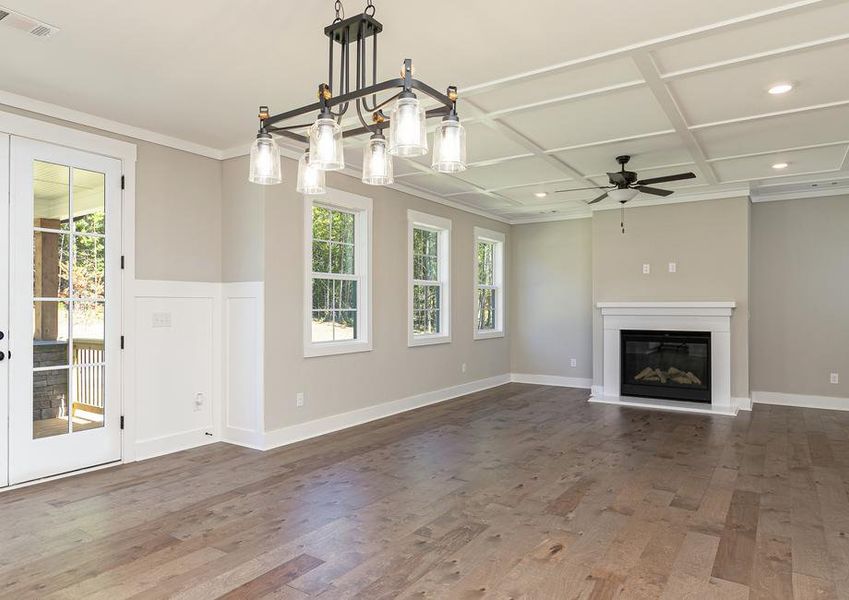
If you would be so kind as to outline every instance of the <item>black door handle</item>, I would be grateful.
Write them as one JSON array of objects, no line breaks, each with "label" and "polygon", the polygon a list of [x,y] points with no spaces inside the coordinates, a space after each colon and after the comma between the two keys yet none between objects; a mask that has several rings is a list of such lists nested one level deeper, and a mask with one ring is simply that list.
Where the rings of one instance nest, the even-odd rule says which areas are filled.
[{"label": "black door handle", "polygon": [[1,351],[0,352],[0,361],[4,360],[5,358],[5,353]]}]

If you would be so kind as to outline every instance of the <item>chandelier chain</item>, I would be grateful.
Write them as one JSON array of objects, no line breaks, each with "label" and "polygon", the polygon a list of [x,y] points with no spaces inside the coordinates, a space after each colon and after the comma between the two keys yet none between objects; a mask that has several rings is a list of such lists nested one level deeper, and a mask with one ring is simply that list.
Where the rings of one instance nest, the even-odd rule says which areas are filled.
[{"label": "chandelier chain", "polygon": [[341,22],[344,18],[344,8],[341,0],[335,0],[334,6],[335,12],[335,16],[334,23]]},{"label": "chandelier chain", "polygon": [[365,11],[364,11],[366,15],[373,17],[376,11],[376,9],[373,3],[373,0],[367,0]]}]

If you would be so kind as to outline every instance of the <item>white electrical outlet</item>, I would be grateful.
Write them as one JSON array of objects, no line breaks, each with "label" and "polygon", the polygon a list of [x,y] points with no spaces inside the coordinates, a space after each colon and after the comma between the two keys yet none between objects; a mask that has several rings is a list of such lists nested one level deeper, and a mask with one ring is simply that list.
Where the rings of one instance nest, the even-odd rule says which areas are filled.
[{"label": "white electrical outlet", "polygon": [[669,262],[668,265],[668,269],[669,273],[676,273],[677,271],[677,263],[673,262]]},{"label": "white electrical outlet", "polygon": [[575,367],[577,366],[577,362],[576,358],[571,358],[570,361],[570,367]]},{"label": "white electrical outlet", "polygon": [[645,262],[642,266],[642,273],[645,274],[650,274],[651,268],[650,264]]},{"label": "white electrical outlet", "polygon": [[205,398],[203,392],[199,392],[195,394],[194,407],[194,411],[199,412],[203,406]]},{"label": "white electrical outlet", "polygon": [[304,404],[304,392],[300,392],[296,394],[296,406],[301,408]]},{"label": "white electrical outlet", "polygon": [[157,312],[152,314],[152,328],[170,328],[172,325],[171,313],[167,312]]},{"label": "white electrical outlet", "polygon": [[830,376],[830,383],[833,384],[838,384],[839,382],[839,373],[831,373]]},{"label": "white electrical outlet", "polygon": [[462,373],[466,373],[467,369],[467,365],[466,363],[462,363],[461,367]]}]

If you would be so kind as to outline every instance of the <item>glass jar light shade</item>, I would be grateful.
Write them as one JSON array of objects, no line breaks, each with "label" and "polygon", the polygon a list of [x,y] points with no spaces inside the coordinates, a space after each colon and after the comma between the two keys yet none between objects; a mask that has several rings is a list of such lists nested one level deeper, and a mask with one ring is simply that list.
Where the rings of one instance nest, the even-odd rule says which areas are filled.
[{"label": "glass jar light shade", "polygon": [[392,155],[409,157],[424,155],[428,150],[425,120],[425,113],[416,97],[412,95],[406,97],[402,96],[396,102],[390,114],[389,150]]},{"label": "glass jar light shade", "polygon": [[309,162],[309,152],[304,152],[298,162],[297,192],[306,195],[320,195],[326,193],[325,178],[325,172],[310,165]]},{"label": "glass jar light shade", "polygon": [[249,181],[256,184],[270,185],[282,183],[282,171],[279,148],[269,133],[260,133],[252,145],[250,155]]},{"label": "glass jar light shade", "polygon": [[371,185],[390,185],[394,182],[392,157],[388,151],[386,138],[382,135],[374,135],[368,140],[363,157],[362,182]]},{"label": "glass jar light shade", "polygon": [[343,170],[345,166],[343,153],[342,134],[341,126],[331,117],[320,116],[310,128],[310,147],[309,154],[310,166],[325,171]]},{"label": "glass jar light shade", "polygon": [[457,119],[443,119],[437,128],[434,134],[432,166],[436,171],[443,173],[454,173],[464,171],[466,167],[466,141],[464,128]]}]

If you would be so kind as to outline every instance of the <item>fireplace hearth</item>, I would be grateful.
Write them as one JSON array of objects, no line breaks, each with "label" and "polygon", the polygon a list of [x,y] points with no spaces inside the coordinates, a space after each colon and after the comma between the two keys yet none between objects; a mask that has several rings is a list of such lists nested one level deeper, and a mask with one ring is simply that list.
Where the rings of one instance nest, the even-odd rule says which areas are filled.
[{"label": "fireplace hearth", "polygon": [[624,330],[620,331],[621,369],[620,380],[621,396],[676,400],[711,403],[710,375],[711,371],[711,333],[694,331]]}]

